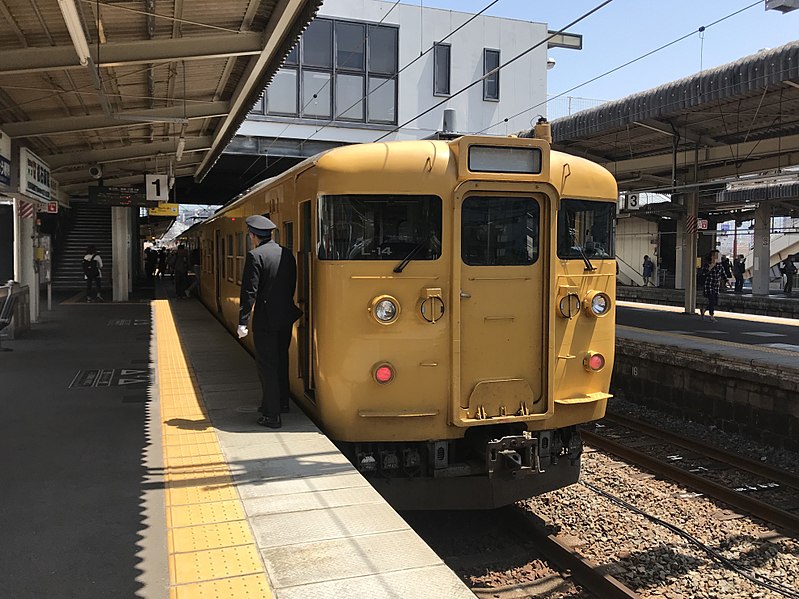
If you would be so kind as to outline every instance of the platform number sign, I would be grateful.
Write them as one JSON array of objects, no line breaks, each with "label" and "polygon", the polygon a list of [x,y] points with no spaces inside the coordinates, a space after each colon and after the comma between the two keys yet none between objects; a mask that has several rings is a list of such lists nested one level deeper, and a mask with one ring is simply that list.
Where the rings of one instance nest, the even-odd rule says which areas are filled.
[{"label": "platform number sign", "polygon": [[639,202],[639,194],[627,194],[627,204],[626,208],[629,210],[638,210],[640,205]]},{"label": "platform number sign", "polygon": [[167,175],[153,175],[149,174],[145,176],[146,186],[146,202],[167,202],[169,193],[168,184],[168,179]]}]

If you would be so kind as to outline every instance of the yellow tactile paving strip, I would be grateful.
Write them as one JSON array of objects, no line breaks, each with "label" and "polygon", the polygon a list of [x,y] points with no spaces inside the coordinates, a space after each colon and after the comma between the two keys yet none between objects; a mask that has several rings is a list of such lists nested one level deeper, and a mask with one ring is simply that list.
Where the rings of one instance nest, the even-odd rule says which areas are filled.
[{"label": "yellow tactile paving strip", "polygon": [[164,458],[164,471],[170,583],[170,599],[262,598],[269,599],[273,597],[255,541],[229,470],[183,352],[169,303],[165,299],[154,302]]}]

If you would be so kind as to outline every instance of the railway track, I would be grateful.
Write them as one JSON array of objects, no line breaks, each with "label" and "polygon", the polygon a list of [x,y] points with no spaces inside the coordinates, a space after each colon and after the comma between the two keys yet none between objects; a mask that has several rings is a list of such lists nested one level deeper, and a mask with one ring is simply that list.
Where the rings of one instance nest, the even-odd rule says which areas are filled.
[{"label": "railway track", "polygon": [[488,599],[517,598],[523,596],[558,596],[561,592],[571,596],[592,596],[604,599],[630,599],[640,597],[637,593],[609,574],[607,567],[600,566],[582,557],[570,544],[568,538],[560,536],[551,531],[542,520],[530,511],[514,506],[490,512],[410,512],[402,515],[440,556],[445,563],[467,582],[477,597]]},{"label": "railway track", "polygon": [[[799,514],[780,508],[774,502],[791,503],[799,497],[799,477],[793,474],[658,428],[623,416],[609,415],[605,419],[614,429],[604,434],[583,430],[581,433],[585,442],[601,450],[644,468],[656,474],[666,477],[737,509],[795,534],[799,532]],[[635,445],[649,445],[645,450],[632,447],[624,440],[634,436]],[[776,501],[769,502],[753,497],[753,491],[765,496],[771,495]],[[732,485],[710,480],[712,476],[737,481]],[[640,435],[645,435],[654,441],[647,443]],[[725,477],[718,475],[726,470]],[[607,434],[611,434],[617,438],[611,439]],[[624,433],[625,429],[635,434]],[[715,467],[708,461],[716,462]],[[690,455],[683,455],[686,450]],[[718,464],[725,465],[719,469]]]}]

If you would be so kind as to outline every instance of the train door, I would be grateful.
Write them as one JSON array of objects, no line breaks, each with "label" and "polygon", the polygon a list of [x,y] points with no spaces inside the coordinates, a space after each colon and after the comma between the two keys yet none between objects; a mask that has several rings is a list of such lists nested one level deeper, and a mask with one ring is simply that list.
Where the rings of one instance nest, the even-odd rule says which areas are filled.
[{"label": "train door", "polygon": [[298,324],[298,352],[299,376],[303,379],[305,394],[310,400],[315,402],[315,387],[313,377],[314,350],[313,343],[313,311],[311,282],[312,278],[313,250],[312,234],[313,228],[311,201],[305,201],[300,204],[300,213],[298,251],[298,301],[304,313]]},{"label": "train door", "polygon": [[453,257],[455,266],[460,265],[460,368],[456,370],[455,388],[460,388],[455,397],[454,422],[463,424],[478,419],[526,414],[546,411],[544,369],[546,357],[544,310],[548,303],[544,295],[546,240],[540,233],[544,215],[542,198],[531,195],[523,195],[477,192],[455,198],[459,209],[455,211],[455,234],[460,236],[460,254]]},{"label": "train door", "polygon": [[224,239],[220,230],[218,228],[215,232],[214,246],[215,254],[215,269],[214,273],[215,281],[215,293],[217,312],[222,313],[221,286],[223,275],[222,273],[223,269],[225,256]]}]

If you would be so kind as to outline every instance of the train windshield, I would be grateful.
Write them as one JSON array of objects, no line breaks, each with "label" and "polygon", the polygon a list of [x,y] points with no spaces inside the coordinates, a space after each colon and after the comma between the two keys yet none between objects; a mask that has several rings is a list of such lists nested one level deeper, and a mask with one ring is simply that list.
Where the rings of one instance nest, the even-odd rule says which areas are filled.
[{"label": "train windshield", "polygon": [[318,255],[321,260],[402,260],[413,251],[412,260],[436,260],[441,254],[442,212],[442,200],[436,196],[386,195],[337,195],[321,197],[319,201],[319,238]]},{"label": "train windshield", "polygon": [[613,236],[616,205],[609,202],[586,200],[562,199],[558,216],[558,234],[557,245],[559,258],[569,260],[582,260],[586,257],[599,259],[612,258],[614,254]]}]

